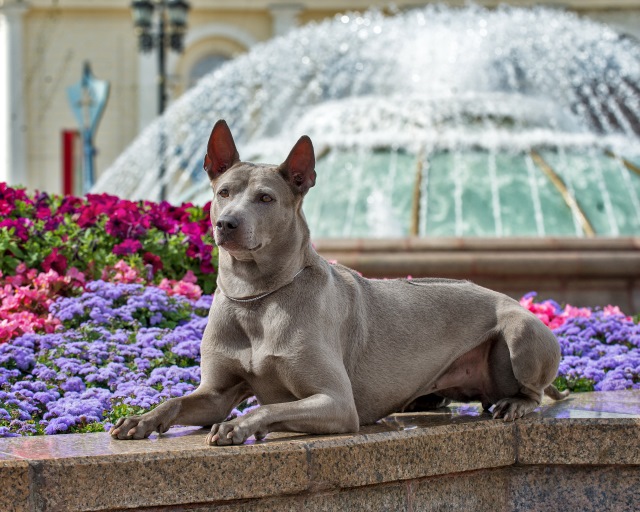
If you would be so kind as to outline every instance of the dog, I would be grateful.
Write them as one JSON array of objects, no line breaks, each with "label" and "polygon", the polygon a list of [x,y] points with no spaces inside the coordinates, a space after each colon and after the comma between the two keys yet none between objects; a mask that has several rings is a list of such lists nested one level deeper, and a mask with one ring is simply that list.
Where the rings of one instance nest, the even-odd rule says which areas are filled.
[{"label": "dog", "polygon": [[[164,433],[173,425],[213,426],[205,441],[210,445],[243,444],[251,435],[260,440],[273,430],[322,434],[349,433],[397,411],[425,410],[447,405],[451,401],[480,401],[486,411],[493,407],[493,417],[512,422],[537,408],[544,393],[557,400],[567,396],[552,386],[562,353],[554,334],[534,315],[508,296],[465,281],[443,279],[371,280],[346,267],[329,263],[315,252],[302,208],[303,197],[316,182],[314,147],[308,136],[301,137],[281,166],[242,162],[227,124],[220,119],[211,131],[204,163],[214,195],[210,213],[220,257],[217,287],[201,346],[201,384],[191,395],[170,399],[144,415],[120,418],[109,432],[114,439],[143,439],[153,432]],[[235,419],[225,421],[233,407],[254,394],[261,406]]]}]

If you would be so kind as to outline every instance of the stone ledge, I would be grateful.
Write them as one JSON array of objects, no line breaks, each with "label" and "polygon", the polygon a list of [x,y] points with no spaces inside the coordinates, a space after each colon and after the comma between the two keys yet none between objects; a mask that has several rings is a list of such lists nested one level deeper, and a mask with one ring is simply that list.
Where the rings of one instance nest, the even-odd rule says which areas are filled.
[{"label": "stone ledge", "polygon": [[321,255],[330,260],[335,260],[372,278],[439,277],[470,280],[482,286],[502,292],[517,299],[534,289],[541,297],[552,297],[560,303],[569,303],[576,306],[617,304],[623,311],[632,312],[640,310],[640,237],[602,238],[412,238],[392,239],[320,239],[313,242]]},{"label": "stone ledge", "polygon": [[592,477],[603,484],[600,492],[615,492],[620,504],[640,493],[640,391],[577,394],[562,402],[545,401],[536,412],[512,424],[492,420],[475,405],[458,405],[429,413],[393,415],[355,435],[311,436],[287,433],[272,434],[263,442],[233,447],[205,447],[205,429],[177,428],[144,441],[114,441],[106,434],[0,439],[0,511],[124,510],[140,508],[194,510],[347,510],[372,509],[409,510],[409,504],[424,503],[424,509],[437,509],[440,498],[449,504],[443,509],[453,509],[456,501],[462,506],[468,500],[495,505],[494,510],[521,510],[536,494],[541,510],[550,509],[550,495],[558,499],[569,490],[553,488],[554,477],[587,493],[597,492],[584,483]]},{"label": "stone ledge", "polygon": [[392,239],[319,239],[314,242],[317,251],[328,259],[333,259],[370,277],[406,277],[407,273],[417,276],[471,278],[498,276],[542,276],[598,278],[627,278],[638,279],[640,275],[640,237],[600,238],[412,238]]}]

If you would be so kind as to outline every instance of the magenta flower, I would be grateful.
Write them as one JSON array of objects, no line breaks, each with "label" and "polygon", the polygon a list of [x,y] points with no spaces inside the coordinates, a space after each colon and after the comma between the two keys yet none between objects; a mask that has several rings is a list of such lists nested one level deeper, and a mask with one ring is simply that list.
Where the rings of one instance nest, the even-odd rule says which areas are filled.
[{"label": "magenta flower", "polygon": [[[105,194],[90,194],[85,198],[55,196],[40,192],[28,195],[24,190],[11,188],[2,182],[0,186],[0,228],[7,228],[8,245],[0,251],[0,271],[9,279],[13,276],[27,284],[30,278],[17,271],[16,266],[27,253],[37,260],[35,271],[54,270],[63,277],[68,268],[74,266],[90,279],[99,278],[109,266],[113,268],[113,254],[121,255],[144,282],[159,282],[164,278],[173,281],[182,277],[186,271],[191,269],[197,277],[199,286],[209,294],[215,287],[215,280],[205,279],[205,275],[215,272],[208,253],[215,252],[210,222],[204,210],[189,203],[173,206],[166,202],[132,201]],[[83,233],[72,247],[66,247],[71,236],[77,237],[79,230]]]},{"label": "magenta flower", "polygon": [[112,252],[115,254],[123,255],[136,253],[142,248],[142,244],[138,240],[130,239],[125,239],[122,243],[115,245]]},{"label": "magenta flower", "polygon": [[5,227],[9,229],[14,228],[14,236],[18,237],[22,242],[26,242],[29,238],[29,229],[33,224],[31,220],[26,218],[22,218],[15,219],[7,219],[0,221],[0,228]]},{"label": "magenta flower", "polygon": [[198,222],[189,222],[182,225],[182,232],[187,235],[190,239],[194,239],[198,240],[203,233],[202,228]]},{"label": "magenta flower", "polygon": [[0,216],[7,217],[11,214],[14,208],[8,201],[0,199]]},{"label": "magenta flower", "polygon": [[67,258],[63,255],[58,253],[58,248],[54,247],[49,255],[43,260],[42,264],[42,268],[47,272],[51,270],[57,271],[55,272],[63,276],[67,268]]},{"label": "magenta flower", "polygon": [[147,264],[151,265],[153,268],[153,272],[155,273],[163,269],[163,264],[159,256],[156,255],[149,252],[145,252],[143,256],[143,261]]}]

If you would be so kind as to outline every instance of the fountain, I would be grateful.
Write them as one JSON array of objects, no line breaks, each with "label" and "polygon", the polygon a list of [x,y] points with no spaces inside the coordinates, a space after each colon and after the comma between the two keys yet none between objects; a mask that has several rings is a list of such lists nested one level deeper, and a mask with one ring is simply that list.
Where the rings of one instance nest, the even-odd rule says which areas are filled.
[{"label": "fountain", "polygon": [[[226,118],[237,140],[241,156],[249,161],[280,162],[301,133],[312,136],[318,156],[318,186],[308,195],[304,209],[315,237],[482,236],[553,236],[632,235],[640,233],[640,178],[637,165],[640,147],[640,45],[605,26],[562,11],[545,8],[533,9],[429,6],[388,17],[376,11],[342,15],[323,23],[307,26],[259,46],[202,79],[197,86],[182,96],[105,171],[94,189],[136,199],[157,199],[162,184],[154,171],[164,159],[169,200],[205,203],[211,195],[201,168],[205,144],[212,125],[218,118]],[[169,143],[164,156],[158,149],[162,137]]]}]

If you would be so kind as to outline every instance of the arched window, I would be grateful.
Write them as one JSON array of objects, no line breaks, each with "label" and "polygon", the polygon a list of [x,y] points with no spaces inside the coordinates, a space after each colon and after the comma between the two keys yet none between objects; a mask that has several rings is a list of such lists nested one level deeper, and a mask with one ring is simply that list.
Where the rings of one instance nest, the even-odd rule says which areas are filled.
[{"label": "arched window", "polygon": [[191,88],[204,76],[215,70],[230,59],[230,56],[220,53],[213,53],[200,58],[190,69],[188,79],[187,88]]}]

